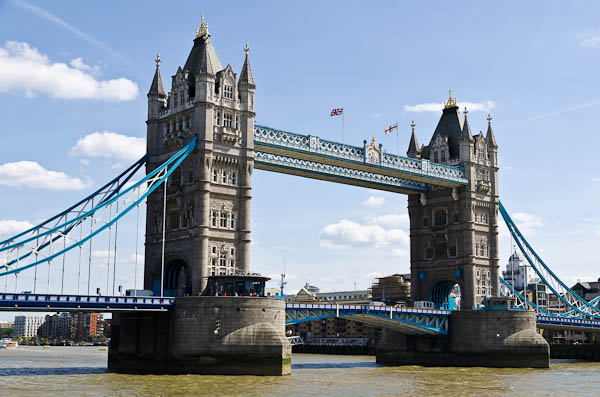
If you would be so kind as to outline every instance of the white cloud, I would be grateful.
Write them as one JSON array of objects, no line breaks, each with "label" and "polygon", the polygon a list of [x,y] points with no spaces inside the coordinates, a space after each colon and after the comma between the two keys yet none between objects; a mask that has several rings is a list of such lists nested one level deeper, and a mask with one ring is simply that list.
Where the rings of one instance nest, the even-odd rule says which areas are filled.
[{"label": "white cloud", "polygon": [[398,229],[385,229],[378,225],[363,225],[353,221],[344,219],[337,223],[328,225],[323,228],[320,234],[321,240],[321,247],[327,248],[375,247],[376,248],[388,246],[392,244],[400,244],[409,245],[409,236],[404,230]]},{"label": "white cloud", "polygon": [[399,227],[408,228],[410,225],[410,219],[408,214],[383,214],[385,215],[380,215],[373,218],[368,222],[371,224],[379,225],[383,227],[401,228]]},{"label": "white cloud", "polygon": [[[415,112],[419,113],[424,112],[441,112],[444,108],[444,103],[421,103],[423,104],[411,105],[404,105],[404,111],[409,112]],[[458,102],[457,105],[462,109],[466,107],[469,111],[489,111],[495,108],[495,103],[490,100],[478,103],[466,102]]]},{"label": "white cloud", "polygon": [[381,197],[374,196],[370,196],[366,201],[362,202],[362,205],[373,208],[373,207],[377,207],[381,205],[385,202],[385,198]]},{"label": "white cloud", "polygon": [[[44,55],[27,43],[21,42],[7,41],[4,47],[0,47],[0,92],[10,92],[21,93],[29,97],[43,94],[62,99],[92,99],[112,101],[124,101],[134,99],[138,93],[137,84],[128,79],[122,78],[100,81],[86,71],[60,62],[53,63]],[[72,61],[81,67],[84,63],[78,58]]]},{"label": "white cloud", "polygon": [[93,74],[94,75],[99,75],[100,71],[100,66],[98,65],[91,66],[84,63],[82,58],[80,57],[72,60],[70,64],[76,69]]},{"label": "white cloud", "polygon": [[399,248],[395,248],[391,250],[391,256],[396,257],[404,257],[409,255],[408,251]]},{"label": "white cloud", "polygon": [[69,176],[63,172],[47,170],[36,162],[28,161],[19,161],[17,162],[6,163],[0,165],[0,185],[15,187],[24,187],[37,189],[60,190],[80,190],[86,188],[88,185],[78,178]]},{"label": "white cloud", "polygon": [[0,219],[0,235],[7,235],[9,236],[17,234],[26,230],[33,227],[34,225],[27,221],[21,221],[5,219]]},{"label": "white cloud", "polygon": [[592,182],[600,182],[600,178],[592,178]]},{"label": "white cloud", "polygon": [[591,32],[580,35],[580,44],[585,47],[599,47],[600,45],[600,34],[596,33],[592,33]]},{"label": "white cloud", "polygon": [[71,148],[69,155],[72,157],[101,157],[132,161],[141,158],[146,152],[146,139],[128,136],[114,132],[106,131],[102,132],[93,132],[79,139],[75,146]]},{"label": "white cloud", "polygon": [[599,228],[596,232],[596,236],[599,237],[600,237],[600,230]]}]

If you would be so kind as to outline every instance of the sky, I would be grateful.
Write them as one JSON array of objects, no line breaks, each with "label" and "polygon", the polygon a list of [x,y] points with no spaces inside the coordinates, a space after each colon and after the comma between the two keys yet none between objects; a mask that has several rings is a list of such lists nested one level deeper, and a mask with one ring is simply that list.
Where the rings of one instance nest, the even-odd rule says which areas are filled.
[{"label": "sky", "polygon": [[[537,252],[567,284],[600,278],[600,262],[596,249],[600,241],[600,168],[597,161],[600,144],[599,118],[600,4],[592,1],[418,2],[381,1],[368,3],[356,1],[308,2],[179,2],[172,9],[157,1],[66,1],[0,0],[0,136],[0,237],[7,237],[59,212],[96,189],[145,153],[147,92],[154,74],[156,53],[160,53],[163,82],[169,91],[170,78],[185,62],[203,11],[220,61],[239,73],[244,59],[243,45],[248,42],[256,89],[256,123],[338,141],[342,139],[341,119],[330,115],[331,108],[345,108],[344,142],[357,145],[374,136],[388,152],[406,154],[413,119],[419,143],[428,143],[441,114],[442,104],[451,88],[461,107],[467,105],[472,132],[485,130],[490,112],[499,150],[500,198]],[[274,278],[270,285],[276,287],[285,265],[288,293],[295,293],[307,282],[326,291],[368,288],[376,276],[410,272],[407,196],[256,170],[253,174],[251,269]],[[141,287],[141,275],[134,285],[136,219],[133,213],[119,225],[117,285]],[[106,251],[94,250],[94,287],[106,284]],[[511,252],[511,240],[503,229],[500,238],[500,258],[503,269]],[[73,293],[75,257],[67,257],[65,290]],[[31,271],[19,278],[19,289],[32,289]],[[384,135],[384,128],[398,122],[398,134]],[[61,288],[57,276],[51,277],[51,290]],[[3,313],[0,319],[11,319],[13,314]]]}]

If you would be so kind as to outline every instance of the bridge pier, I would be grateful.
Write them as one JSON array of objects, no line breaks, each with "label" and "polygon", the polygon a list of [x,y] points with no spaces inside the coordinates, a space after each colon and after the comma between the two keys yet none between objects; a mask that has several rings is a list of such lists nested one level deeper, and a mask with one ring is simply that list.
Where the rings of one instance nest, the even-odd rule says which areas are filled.
[{"label": "bridge pier", "polygon": [[109,348],[108,367],[110,371],[125,373],[162,373],[230,375],[287,375],[291,373],[291,346],[285,336],[285,302],[279,299],[248,297],[182,297],[176,299],[174,312],[114,313],[112,329],[113,336]]},{"label": "bridge pier", "polygon": [[450,321],[450,336],[440,336],[407,335],[385,329],[376,352],[377,363],[393,365],[457,366],[516,367],[549,368],[549,345],[536,331],[536,320],[534,311],[466,310],[453,312]]}]

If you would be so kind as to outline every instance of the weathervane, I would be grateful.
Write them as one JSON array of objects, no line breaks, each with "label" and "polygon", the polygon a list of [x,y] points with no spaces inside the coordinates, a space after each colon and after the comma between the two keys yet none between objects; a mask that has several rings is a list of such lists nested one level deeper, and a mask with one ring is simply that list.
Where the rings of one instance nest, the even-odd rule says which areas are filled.
[{"label": "weathervane", "polygon": [[157,53],[155,61],[156,62],[156,66],[159,67],[160,63],[161,63],[160,54]]},{"label": "weathervane", "polygon": [[246,42],[245,46],[244,51],[246,55],[247,57],[250,51],[250,49],[248,43]]}]

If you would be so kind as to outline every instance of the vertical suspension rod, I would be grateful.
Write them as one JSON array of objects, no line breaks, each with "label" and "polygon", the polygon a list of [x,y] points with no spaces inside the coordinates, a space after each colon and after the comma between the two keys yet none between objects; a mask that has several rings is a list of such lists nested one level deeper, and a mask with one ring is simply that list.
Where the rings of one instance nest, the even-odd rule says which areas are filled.
[{"label": "vertical suspension rod", "polygon": [[[88,271],[87,295],[89,296],[90,294],[91,269],[92,253],[92,238],[90,238],[89,243],[89,250]],[[90,236],[92,233],[94,220],[93,215],[90,215]],[[94,198],[92,198],[92,202],[91,209],[95,208],[94,207]]]},{"label": "vertical suspension rod", "polygon": [[164,297],[164,279],[165,257],[165,249],[166,227],[166,199],[167,193],[168,175],[164,182],[163,187],[164,191],[163,202],[163,208],[162,241],[162,246],[161,269],[161,298]]},{"label": "vertical suspension rod", "polygon": [[[117,249],[118,224],[118,220],[115,224],[114,248],[113,272],[113,278],[112,295],[115,296],[115,291],[116,271]],[[116,215],[118,215],[119,209],[119,203],[117,199],[116,204]]]}]

